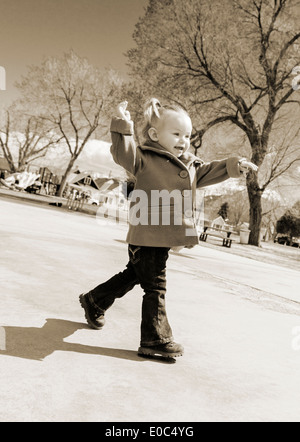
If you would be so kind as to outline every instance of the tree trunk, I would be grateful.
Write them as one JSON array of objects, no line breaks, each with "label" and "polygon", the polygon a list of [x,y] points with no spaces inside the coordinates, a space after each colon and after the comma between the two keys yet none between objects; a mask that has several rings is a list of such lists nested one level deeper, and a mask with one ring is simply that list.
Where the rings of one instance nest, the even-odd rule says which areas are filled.
[{"label": "tree trunk", "polygon": [[67,179],[70,173],[77,158],[77,157],[75,158],[71,158],[71,159],[63,176],[59,188],[57,192],[57,196],[62,197],[65,186],[67,182]]},{"label": "tree trunk", "polygon": [[10,172],[12,173],[16,173],[18,171],[14,163],[9,161],[8,161],[10,168]]},{"label": "tree trunk", "polygon": [[251,245],[260,246],[260,237],[262,217],[262,206],[261,204],[262,192],[258,185],[257,178],[253,173],[251,176],[248,176],[247,183],[247,188],[249,199],[250,206],[249,217],[249,230],[250,228],[249,243]]}]

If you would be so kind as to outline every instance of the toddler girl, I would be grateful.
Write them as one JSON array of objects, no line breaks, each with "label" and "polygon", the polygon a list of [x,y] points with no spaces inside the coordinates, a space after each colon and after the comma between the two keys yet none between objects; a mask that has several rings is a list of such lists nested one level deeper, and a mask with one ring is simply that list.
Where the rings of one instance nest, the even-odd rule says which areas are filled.
[{"label": "toddler girl", "polygon": [[197,157],[189,152],[192,123],[186,111],[178,106],[162,106],[158,100],[152,98],[147,104],[145,112],[145,124],[143,132],[146,141],[141,146],[137,146],[134,139],[133,123],[127,108],[127,102],[122,102],[118,107],[116,117],[112,118],[111,129],[112,143],[111,152],[115,162],[135,176],[136,182],[131,197],[129,220],[129,229],[127,237],[129,260],[125,269],[86,294],[80,295],[80,302],[85,311],[87,322],[93,329],[101,329],[105,322],[104,316],[106,311],[114,302],[116,298],[121,298],[138,283],[144,291],[142,306],[141,339],[138,354],[142,356],[157,356],[171,358],[183,355],[183,346],[174,342],[171,328],[167,318],[165,301],[166,289],[166,265],[170,248],[176,247],[193,246],[199,243],[195,217],[195,204],[196,188],[218,183],[232,177],[240,177],[241,173],[250,169],[257,170],[256,166],[250,162],[236,157],[205,163]]}]

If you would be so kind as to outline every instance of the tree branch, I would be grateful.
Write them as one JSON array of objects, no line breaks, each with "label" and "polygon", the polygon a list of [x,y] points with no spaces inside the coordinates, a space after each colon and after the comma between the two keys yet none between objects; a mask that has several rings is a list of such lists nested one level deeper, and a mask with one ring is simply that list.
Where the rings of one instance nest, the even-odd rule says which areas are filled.
[{"label": "tree branch", "polygon": [[209,122],[204,128],[200,130],[196,130],[196,133],[192,136],[191,141],[196,150],[200,148],[202,144],[202,140],[205,133],[211,128],[219,124],[226,122],[231,122],[236,125],[245,132],[247,132],[247,128],[245,125],[238,121],[237,115],[226,115],[228,116],[219,117]]},{"label": "tree branch", "polygon": [[287,42],[286,43],[281,50],[279,55],[277,59],[274,64],[273,69],[274,75],[276,76],[277,74],[280,61],[281,61],[288,50],[300,37],[300,32],[299,32],[296,34]]}]

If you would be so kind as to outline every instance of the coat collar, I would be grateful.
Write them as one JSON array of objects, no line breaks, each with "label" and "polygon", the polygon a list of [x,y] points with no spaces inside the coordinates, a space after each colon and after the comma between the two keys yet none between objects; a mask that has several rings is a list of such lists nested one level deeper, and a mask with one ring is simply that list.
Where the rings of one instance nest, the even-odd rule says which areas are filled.
[{"label": "coat collar", "polygon": [[193,163],[196,167],[196,165],[203,164],[203,162],[201,159],[189,152],[185,152],[180,158],[177,157],[165,149],[158,143],[148,141],[139,147],[143,150],[148,150],[167,157],[171,159],[179,165],[185,169],[188,169]]}]

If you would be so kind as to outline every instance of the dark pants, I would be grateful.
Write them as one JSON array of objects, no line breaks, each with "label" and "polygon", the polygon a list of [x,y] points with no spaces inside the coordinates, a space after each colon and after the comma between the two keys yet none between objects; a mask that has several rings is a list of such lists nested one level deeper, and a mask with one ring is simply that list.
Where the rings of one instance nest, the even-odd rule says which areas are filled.
[{"label": "dark pants", "polygon": [[173,340],[172,333],[167,317],[165,305],[166,283],[166,264],[169,254],[169,248],[155,247],[142,247],[129,245],[129,261],[124,271],[117,274],[107,281],[89,292],[89,299],[102,314],[113,304],[116,298],[121,298],[137,284],[140,284],[144,292],[142,307],[141,336],[141,346],[148,346],[166,343]]}]

